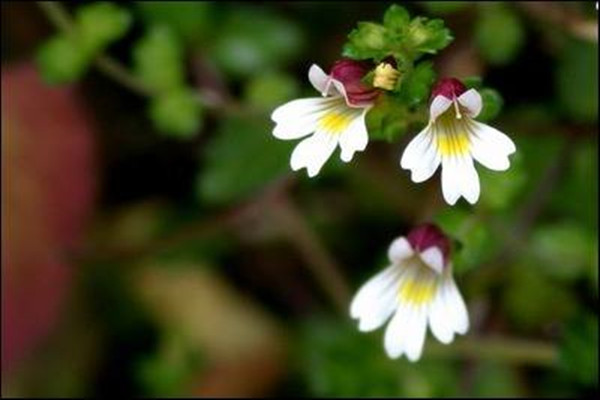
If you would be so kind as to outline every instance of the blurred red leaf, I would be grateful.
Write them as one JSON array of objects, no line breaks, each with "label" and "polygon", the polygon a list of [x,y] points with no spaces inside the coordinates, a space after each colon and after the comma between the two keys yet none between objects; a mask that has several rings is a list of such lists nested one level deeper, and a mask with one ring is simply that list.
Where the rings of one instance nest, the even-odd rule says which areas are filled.
[{"label": "blurred red leaf", "polygon": [[95,183],[92,131],[81,103],[72,88],[50,88],[43,83],[32,65],[23,64],[4,68],[1,75],[2,89],[2,359],[2,374],[12,369],[31,352],[51,330],[57,319],[70,289],[73,272],[67,262],[66,251],[73,249],[82,235],[85,222],[92,208]]}]

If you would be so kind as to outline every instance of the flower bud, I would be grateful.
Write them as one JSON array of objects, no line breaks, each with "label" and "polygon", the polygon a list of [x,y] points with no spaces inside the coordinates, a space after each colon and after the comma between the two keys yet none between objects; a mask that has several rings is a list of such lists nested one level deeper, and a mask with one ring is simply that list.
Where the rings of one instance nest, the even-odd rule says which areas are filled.
[{"label": "flower bud", "polygon": [[330,72],[330,77],[340,82],[344,87],[348,101],[352,105],[359,106],[368,103],[372,103],[381,92],[377,89],[372,87],[362,82],[362,78],[369,72],[372,67],[370,63],[347,59],[343,59],[336,62],[333,66]]}]

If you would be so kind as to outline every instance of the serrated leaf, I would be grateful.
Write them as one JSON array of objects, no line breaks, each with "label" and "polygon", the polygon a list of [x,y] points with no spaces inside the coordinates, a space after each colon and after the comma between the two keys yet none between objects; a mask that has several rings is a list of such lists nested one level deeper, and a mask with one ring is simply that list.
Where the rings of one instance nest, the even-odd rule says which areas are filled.
[{"label": "serrated leaf", "polygon": [[134,70],[136,75],[149,87],[156,92],[163,92],[177,88],[183,85],[185,80],[184,75],[184,69],[183,50],[178,40],[173,34],[171,30],[165,26],[154,26],[135,45],[133,51]]},{"label": "serrated leaf", "polygon": [[383,19],[383,24],[386,29],[393,31],[399,31],[407,27],[410,21],[410,16],[408,12],[405,8],[395,4],[394,4],[386,10]]},{"label": "serrated leaf", "polygon": [[384,27],[378,24],[367,22],[359,22],[357,28],[353,29],[348,36],[348,41],[345,45],[343,51],[343,55],[358,60],[372,58],[379,60],[387,56],[389,52],[386,41],[386,31]]},{"label": "serrated leaf", "polygon": [[434,54],[448,45],[454,39],[449,29],[445,27],[443,20],[437,19],[429,20],[425,18],[417,17],[411,22],[407,40],[413,52]]},{"label": "serrated leaf", "polygon": [[150,107],[150,116],[158,130],[167,135],[182,138],[188,138],[198,133],[202,125],[202,108],[193,91],[186,88],[181,88],[158,95],[151,100]]},{"label": "serrated leaf", "polygon": [[112,42],[124,36],[131,24],[132,20],[130,14],[124,9],[113,3],[101,2],[81,6],[77,11],[75,19],[78,37],[82,44],[91,53],[98,52]]}]

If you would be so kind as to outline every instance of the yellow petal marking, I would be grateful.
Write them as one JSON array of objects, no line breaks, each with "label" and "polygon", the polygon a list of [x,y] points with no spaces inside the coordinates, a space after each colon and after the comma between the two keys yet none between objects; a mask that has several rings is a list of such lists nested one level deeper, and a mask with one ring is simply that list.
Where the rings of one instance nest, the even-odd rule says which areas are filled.
[{"label": "yellow petal marking", "polygon": [[341,112],[337,110],[332,110],[323,115],[319,120],[319,127],[323,130],[331,134],[340,134],[344,132],[348,127],[353,120],[353,116],[351,113],[347,113]]},{"label": "yellow petal marking", "polygon": [[415,305],[421,305],[430,302],[434,297],[436,289],[436,280],[432,278],[421,278],[421,280],[418,275],[416,277],[412,277],[403,283],[399,291],[400,301],[409,302]]},{"label": "yellow petal marking", "polygon": [[441,155],[446,156],[450,156],[454,155],[459,156],[466,154],[469,150],[469,139],[466,133],[458,134],[453,134],[443,133],[437,135],[436,139],[438,148]]}]

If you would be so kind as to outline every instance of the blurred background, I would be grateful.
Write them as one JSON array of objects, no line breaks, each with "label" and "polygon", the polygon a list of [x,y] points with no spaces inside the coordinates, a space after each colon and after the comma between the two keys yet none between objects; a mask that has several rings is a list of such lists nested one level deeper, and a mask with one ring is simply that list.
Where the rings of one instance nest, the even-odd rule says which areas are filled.
[{"label": "blurred background", "polygon": [[[595,2],[399,2],[413,14],[444,19],[456,40],[433,59],[438,76],[479,77],[502,97],[504,108],[490,124],[507,133],[518,145],[509,172],[497,173],[480,168],[482,195],[477,205],[446,206],[441,197],[439,176],[416,186],[398,164],[402,149],[420,128],[414,125],[394,142],[374,141],[347,166],[334,155],[315,180],[290,170],[289,157],[296,142],[275,141],[269,116],[275,107],[291,99],[317,95],[307,81],[307,68],[315,62],[327,70],[340,55],[346,36],[358,21],[379,21],[390,3],[264,2],[188,2],[60,3],[2,2],[2,396],[90,396],[116,394],[143,396],[276,396],[590,396],[598,391],[598,29]],[[387,245],[424,220],[437,222],[454,240],[455,277],[469,308],[472,328],[446,347],[428,335],[422,360],[415,364],[385,357],[382,330],[362,335],[348,316],[348,301],[361,284],[386,265]],[[69,31],[78,33],[78,44],[66,39]]]}]

